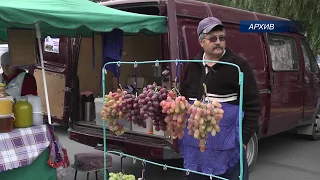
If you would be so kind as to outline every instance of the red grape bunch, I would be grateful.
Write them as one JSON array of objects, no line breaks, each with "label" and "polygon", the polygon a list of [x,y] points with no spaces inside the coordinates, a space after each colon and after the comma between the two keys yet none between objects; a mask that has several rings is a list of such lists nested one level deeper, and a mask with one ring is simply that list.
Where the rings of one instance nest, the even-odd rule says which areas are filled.
[{"label": "red grape bunch", "polygon": [[133,94],[125,93],[122,100],[121,104],[119,106],[120,110],[126,115],[132,111],[130,110],[132,110],[135,97]]},{"label": "red grape bunch", "polygon": [[189,135],[193,135],[194,137],[195,138],[200,140],[199,145],[201,153],[205,151],[206,138],[207,140],[209,134],[210,132],[212,136],[215,136],[217,132],[220,132],[219,121],[222,119],[224,111],[220,108],[222,108],[221,104],[216,101],[212,102],[208,102],[195,101],[193,105],[188,109],[188,115],[191,115],[190,116],[188,120],[188,133]]},{"label": "red grape bunch", "polygon": [[113,93],[111,92],[109,92],[109,94],[105,96],[105,103],[103,108],[101,112],[101,114],[104,120],[106,120],[107,124],[108,125],[110,130],[116,134],[118,136],[124,133],[125,132],[125,128],[120,124],[116,121],[123,118],[125,118],[125,115],[120,108],[123,100],[123,97],[128,93],[125,91],[123,91],[119,89],[117,89],[117,91]]},{"label": "red grape bunch", "polygon": [[161,100],[165,99],[167,96],[167,91],[166,89],[161,87],[162,86],[158,86],[154,83],[153,85],[149,85],[143,89],[143,91],[138,97],[138,102],[140,109],[140,116],[145,120],[149,118],[150,118],[154,121],[154,125],[156,130],[159,131],[160,129],[164,131],[166,130],[166,125],[167,125],[164,121],[164,115],[161,110],[160,105]]},{"label": "red grape bunch", "polygon": [[188,107],[189,109],[191,105],[188,102],[184,96],[180,96],[176,97],[175,93],[172,91],[170,91],[166,99],[166,100],[161,101],[162,112],[166,114],[165,121],[168,125],[167,126],[167,132],[171,135],[173,139],[177,138],[182,139],[182,138],[184,134],[184,129],[186,126],[186,118]]},{"label": "red grape bunch", "polygon": [[127,114],[128,120],[134,122],[132,123],[136,124],[141,127],[146,128],[146,123],[144,117],[140,115],[140,107],[139,102],[138,104],[139,98],[137,97],[135,97],[133,101],[132,107],[131,111]]},{"label": "red grape bunch", "polygon": [[138,103],[138,99],[135,95],[131,94],[128,94],[124,95],[122,103],[120,106],[120,110],[125,114],[127,120],[134,123],[134,124],[138,124],[140,126],[146,126],[144,121],[142,117],[140,115],[140,108]]}]

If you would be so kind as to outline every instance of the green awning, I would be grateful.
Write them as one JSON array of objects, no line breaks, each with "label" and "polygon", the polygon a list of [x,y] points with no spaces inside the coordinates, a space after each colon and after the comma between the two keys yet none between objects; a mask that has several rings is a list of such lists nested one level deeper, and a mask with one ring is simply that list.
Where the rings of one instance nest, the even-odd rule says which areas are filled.
[{"label": "green awning", "polygon": [[35,25],[38,21],[43,39],[47,36],[56,37],[64,36],[71,37],[76,37],[77,35],[81,35],[85,37],[91,37],[94,32],[109,32],[116,28],[123,30],[127,34],[135,34],[141,32],[148,34],[164,33],[167,31],[166,18],[167,17],[146,15],[126,12],[108,7],[86,0],[8,0],[0,2],[0,40],[7,40],[7,28],[15,28],[34,29]]}]

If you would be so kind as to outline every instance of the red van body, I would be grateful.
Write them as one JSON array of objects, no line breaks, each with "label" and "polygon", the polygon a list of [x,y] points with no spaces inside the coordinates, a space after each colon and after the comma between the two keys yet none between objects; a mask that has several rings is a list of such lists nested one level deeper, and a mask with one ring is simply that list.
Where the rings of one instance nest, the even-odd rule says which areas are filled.
[{"label": "red van body", "polygon": [[[220,19],[226,27],[227,39],[227,47],[248,60],[253,67],[257,83],[260,90],[263,108],[259,123],[259,128],[248,144],[248,156],[250,167],[254,163],[258,152],[258,139],[289,130],[297,128],[299,133],[310,135],[315,139],[319,139],[319,121],[317,115],[319,114],[320,80],[319,68],[303,34],[299,33],[239,33],[239,20],[287,20],[281,18],[198,1],[180,0],[171,1],[153,0],[118,0],[101,3],[104,5],[130,12],[156,15],[168,16],[168,33],[159,35],[157,41],[153,43],[149,41],[143,42],[143,38],[131,40],[135,42],[141,42],[140,54],[133,56],[137,58],[148,53],[145,48],[156,47],[154,53],[161,52],[158,56],[162,59],[191,59],[202,50],[199,45],[196,30],[200,20],[209,16],[214,16]],[[50,100],[54,102],[51,104],[53,119],[57,123],[69,125],[69,135],[70,139],[86,145],[98,148],[103,142],[103,135],[102,126],[79,120],[79,95],[82,83],[98,90],[96,96],[101,96],[100,76],[101,66],[97,66],[88,70],[80,69],[93,66],[91,61],[80,63],[81,56],[90,57],[80,50],[87,47],[92,53],[89,41],[79,38],[60,38],[60,50],[59,54],[44,52],[45,66],[47,73],[53,80],[48,79],[49,84],[55,81],[59,82],[59,85],[48,85]],[[180,157],[177,147],[177,143],[164,136],[149,135],[145,133],[130,131],[119,137],[108,131],[107,135],[108,149],[126,152],[126,153],[145,158],[171,159]],[[173,63],[161,67],[171,67],[170,79],[174,79],[175,73],[175,67]],[[90,81],[95,84],[80,79],[86,78],[81,73],[91,77]],[[41,84],[40,76],[36,76],[39,88]],[[35,68],[34,73],[38,73],[39,69]],[[86,46],[81,44],[87,42]],[[85,90],[83,85],[81,89]]]}]

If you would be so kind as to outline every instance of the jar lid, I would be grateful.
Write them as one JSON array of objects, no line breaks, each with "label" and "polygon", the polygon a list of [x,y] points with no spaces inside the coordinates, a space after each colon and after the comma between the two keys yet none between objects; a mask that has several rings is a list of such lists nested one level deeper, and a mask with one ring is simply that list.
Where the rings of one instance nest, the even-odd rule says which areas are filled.
[{"label": "jar lid", "polygon": [[14,117],[14,113],[10,114],[2,115],[0,115],[0,119],[7,118]]},{"label": "jar lid", "polygon": [[0,82],[0,87],[5,87],[6,85],[7,84],[1,83]]},{"label": "jar lid", "polygon": [[28,101],[28,98],[25,96],[19,96],[15,97],[16,101]]},{"label": "jar lid", "polygon": [[23,98],[19,99],[16,100],[18,101],[27,101],[27,99]]},{"label": "jar lid", "polygon": [[7,100],[13,101],[14,98],[11,96],[7,96],[3,98],[0,98],[0,101],[9,101]]}]

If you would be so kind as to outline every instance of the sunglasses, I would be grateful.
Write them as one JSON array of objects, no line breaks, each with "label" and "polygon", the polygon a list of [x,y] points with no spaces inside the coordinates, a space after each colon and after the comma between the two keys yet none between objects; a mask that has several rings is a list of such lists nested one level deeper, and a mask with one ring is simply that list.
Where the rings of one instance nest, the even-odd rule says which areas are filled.
[{"label": "sunglasses", "polygon": [[220,36],[218,37],[214,36],[209,38],[203,38],[210,41],[211,42],[216,42],[219,38],[219,41],[225,41],[226,40],[226,36]]}]

